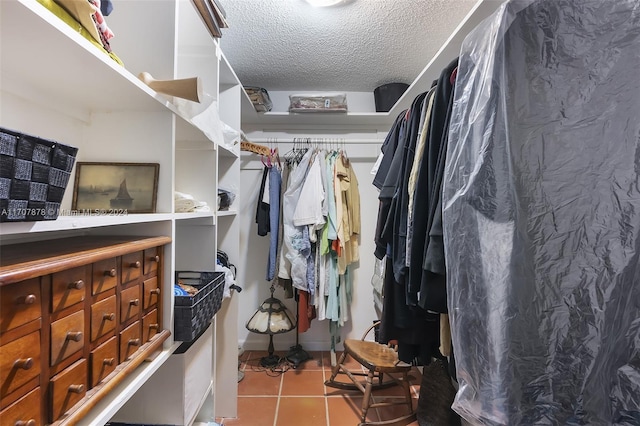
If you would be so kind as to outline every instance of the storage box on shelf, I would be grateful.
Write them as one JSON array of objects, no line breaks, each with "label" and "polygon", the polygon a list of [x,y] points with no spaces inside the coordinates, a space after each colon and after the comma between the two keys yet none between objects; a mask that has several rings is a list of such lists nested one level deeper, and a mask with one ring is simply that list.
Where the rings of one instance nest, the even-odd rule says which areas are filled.
[{"label": "storage box on shelf", "polygon": [[321,93],[319,94],[293,94],[289,96],[290,100],[290,104],[289,111],[293,113],[308,112],[347,112],[347,98],[345,93]]},{"label": "storage box on shelf", "polygon": [[[161,348],[162,343],[170,334],[162,319],[162,264],[164,257],[164,246],[170,242],[170,237],[75,237],[3,246],[0,266],[0,424],[45,425],[75,424],[145,359]],[[24,411],[25,404],[32,411]]]},{"label": "storage box on shelf", "polygon": [[224,288],[224,272],[204,272],[176,271],[176,286],[179,282],[198,289],[194,295],[176,295],[174,311],[174,340],[186,342],[192,341],[209,325],[221,306]]},{"label": "storage box on shelf", "polygon": [[55,220],[58,216],[61,204],[72,170],[78,149],[55,141],[49,140],[0,127],[0,222],[23,221]]}]

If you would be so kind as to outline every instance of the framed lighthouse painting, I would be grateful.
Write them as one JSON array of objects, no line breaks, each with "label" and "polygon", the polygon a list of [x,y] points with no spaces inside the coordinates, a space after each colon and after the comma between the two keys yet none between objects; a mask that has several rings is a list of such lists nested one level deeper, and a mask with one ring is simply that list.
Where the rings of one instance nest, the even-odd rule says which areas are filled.
[{"label": "framed lighthouse painting", "polygon": [[102,162],[77,162],[72,203],[72,214],[83,215],[124,215],[132,213],[155,213],[159,170],[159,163],[124,163]]}]

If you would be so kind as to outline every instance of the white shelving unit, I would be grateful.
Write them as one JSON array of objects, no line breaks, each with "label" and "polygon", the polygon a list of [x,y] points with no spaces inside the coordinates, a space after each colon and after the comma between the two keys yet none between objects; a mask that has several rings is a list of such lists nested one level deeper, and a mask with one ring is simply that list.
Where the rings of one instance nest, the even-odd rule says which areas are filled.
[{"label": "white shelving unit", "polygon": [[[116,36],[111,41],[112,49],[124,63],[124,68],[54,15],[37,0],[2,0],[0,4],[0,126],[51,139],[79,148],[76,161],[160,163],[156,213],[115,216],[70,215],[74,175],[65,192],[60,217],[55,221],[0,224],[0,244],[82,235],[116,234],[129,235],[165,235],[173,238],[164,256],[163,308],[165,327],[173,331],[173,277],[176,270],[214,270],[217,249],[225,250],[234,263],[239,263],[239,228],[234,204],[229,211],[216,212],[219,187],[239,187],[240,155],[223,148],[181,113],[178,100],[157,93],[140,81],[136,75],[145,70],[158,79],[200,77],[206,94],[220,105],[221,119],[234,129],[241,129],[240,103],[245,92],[189,0],[153,0],[121,2],[106,21]],[[151,396],[145,384],[151,380],[162,380],[163,365],[184,365],[186,378],[194,375],[205,357],[211,375],[196,397],[197,418],[205,420],[218,416],[235,417],[237,410],[237,337],[236,333],[238,296],[225,299],[210,331],[210,357],[196,356],[197,364],[179,363],[174,352],[180,345],[170,337],[152,362],[145,363],[88,413],[80,424],[98,425],[117,418],[132,420],[126,404],[133,399],[147,401]],[[177,189],[211,205],[212,212],[174,213],[174,193]],[[174,413],[192,410],[183,400],[178,399],[159,408]]]}]

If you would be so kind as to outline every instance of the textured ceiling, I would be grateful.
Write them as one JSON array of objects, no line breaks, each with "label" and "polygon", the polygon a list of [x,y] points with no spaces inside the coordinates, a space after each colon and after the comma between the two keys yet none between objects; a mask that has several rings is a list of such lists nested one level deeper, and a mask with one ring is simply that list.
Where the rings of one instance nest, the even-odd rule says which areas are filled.
[{"label": "textured ceiling", "polygon": [[325,8],[314,8],[302,0],[219,0],[226,11],[230,27],[223,30],[221,45],[225,55],[243,84],[263,87],[269,90],[314,91],[370,91],[382,84],[396,81],[411,84],[473,6],[477,0],[351,0],[340,6]]}]

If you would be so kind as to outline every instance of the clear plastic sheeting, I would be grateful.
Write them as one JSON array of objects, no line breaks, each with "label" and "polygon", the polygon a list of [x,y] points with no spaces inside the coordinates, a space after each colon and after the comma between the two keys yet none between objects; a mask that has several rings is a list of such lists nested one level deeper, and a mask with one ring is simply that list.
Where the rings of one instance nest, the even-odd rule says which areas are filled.
[{"label": "clear plastic sheeting", "polygon": [[640,77],[640,3],[636,0],[530,0],[507,2],[465,39],[460,55],[443,187],[443,218],[448,281],[448,302],[459,389],[452,407],[473,425],[640,425]]}]

